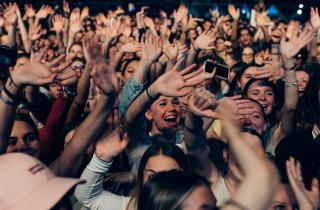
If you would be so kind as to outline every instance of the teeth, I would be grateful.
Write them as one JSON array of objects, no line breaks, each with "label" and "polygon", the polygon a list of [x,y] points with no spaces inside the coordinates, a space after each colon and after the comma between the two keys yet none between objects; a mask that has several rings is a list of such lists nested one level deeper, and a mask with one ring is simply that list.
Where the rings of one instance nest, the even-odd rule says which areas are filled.
[{"label": "teeth", "polygon": [[174,116],[169,116],[164,119],[168,120],[175,119],[177,118]]}]

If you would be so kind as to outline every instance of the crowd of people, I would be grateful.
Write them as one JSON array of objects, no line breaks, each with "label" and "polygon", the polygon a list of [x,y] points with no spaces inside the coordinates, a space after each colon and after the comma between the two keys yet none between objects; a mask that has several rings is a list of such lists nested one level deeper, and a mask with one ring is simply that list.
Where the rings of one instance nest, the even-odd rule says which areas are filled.
[{"label": "crowd of people", "polygon": [[101,13],[93,13],[88,6],[72,8],[66,0],[61,3],[61,9],[48,4],[36,9],[32,4],[19,5],[14,2],[2,3],[0,9],[0,210],[21,209],[28,210],[63,209],[154,210],[294,210],[316,210],[320,208],[319,182],[320,174],[320,39],[319,35],[320,19],[318,8],[310,7],[310,19],[304,22],[297,19],[270,17],[263,0],[259,0],[252,10],[250,19],[241,15],[239,8],[231,4],[224,10],[209,10],[210,18],[204,15],[195,17],[188,5],[182,4],[169,11],[146,6],[138,7],[132,3],[118,8],[101,8]]}]

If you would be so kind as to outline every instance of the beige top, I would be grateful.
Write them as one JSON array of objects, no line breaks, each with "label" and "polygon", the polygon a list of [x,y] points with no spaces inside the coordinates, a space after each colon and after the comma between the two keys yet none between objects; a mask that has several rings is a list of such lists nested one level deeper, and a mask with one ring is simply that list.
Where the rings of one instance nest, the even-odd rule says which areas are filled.
[{"label": "beige top", "polygon": [[213,191],[213,193],[215,196],[217,200],[217,207],[220,207],[227,201],[231,198],[231,194],[227,187],[223,176],[221,175],[219,175],[219,178],[217,183]]}]

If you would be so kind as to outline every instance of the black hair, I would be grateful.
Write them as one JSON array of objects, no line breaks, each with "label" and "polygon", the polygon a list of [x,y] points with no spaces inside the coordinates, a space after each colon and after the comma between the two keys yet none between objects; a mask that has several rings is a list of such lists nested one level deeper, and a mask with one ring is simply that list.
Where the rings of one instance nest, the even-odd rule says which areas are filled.
[{"label": "black hair", "polygon": [[241,131],[245,133],[249,133],[257,137],[258,137],[261,142],[262,145],[265,151],[266,147],[265,149],[265,143],[264,143],[262,135],[259,134],[255,129],[247,127],[243,127],[242,126]]},{"label": "black hair", "polygon": [[81,46],[82,49],[82,45],[80,42],[75,42],[71,44],[68,50],[69,53],[71,49],[71,48],[76,45],[77,45]]},{"label": "black hair", "polygon": [[254,35],[252,31],[251,31],[249,27],[245,26],[241,26],[243,27],[239,28],[238,32],[238,36],[236,37],[240,37],[241,31],[244,30],[248,30],[249,34],[249,35],[253,37]]},{"label": "black hair", "polygon": [[39,132],[37,127],[35,123],[31,118],[30,115],[22,113],[17,113],[15,117],[15,121],[21,121],[26,123],[31,126],[31,127],[34,131],[34,132],[37,136],[39,139]]},{"label": "black hair", "polygon": [[137,57],[135,57],[128,59],[124,60],[121,66],[121,67],[120,71],[122,75],[124,75],[127,68],[130,63],[135,61],[139,61],[141,60]]},{"label": "black hair", "polygon": [[244,87],[243,90],[242,95],[247,98],[248,96],[248,91],[251,85],[256,82],[258,86],[263,86],[270,87],[272,90],[274,94],[274,101],[275,105],[272,111],[269,116],[266,117],[266,120],[272,124],[275,124],[277,120],[276,115],[277,107],[276,105],[278,104],[277,97],[277,90],[275,85],[273,82],[269,81],[266,79],[259,79],[251,78]]},{"label": "black hair", "polygon": [[210,192],[210,183],[205,179],[197,175],[182,171],[172,170],[166,172],[162,172],[152,176],[144,186],[139,194],[137,205],[137,210],[175,210],[181,210],[182,205],[183,203],[197,187],[203,186],[207,187]]},{"label": "black hair", "polygon": [[269,81],[266,79],[259,79],[251,78],[245,85],[243,89],[243,93],[242,91],[243,97],[248,97],[248,91],[251,85],[256,82],[258,83],[258,86],[266,86],[271,88],[274,94],[276,94],[276,87],[273,82]]},{"label": "black hair", "polygon": [[207,140],[207,144],[209,148],[209,152],[208,156],[209,158],[220,172],[224,175],[226,175],[228,170],[228,166],[226,161],[224,158],[223,152],[228,149],[228,145],[224,142],[223,141],[212,138],[210,138]]},{"label": "black hair", "polygon": [[143,184],[143,180],[145,167],[147,163],[150,158],[159,155],[163,155],[171,158],[175,160],[183,171],[189,172],[191,171],[189,162],[186,155],[184,153],[179,147],[172,143],[157,142],[153,144],[145,151],[140,161],[138,170],[137,179],[136,185],[133,191],[133,195],[131,200],[130,200],[128,205],[128,209],[130,209],[130,206],[135,206],[135,200],[140,192],[142,188]]},{"label": "black hair", "polygon": [[21,52],[23,53],[18,53],[17,58],[17,60],[20,58],[26,57],[24,58],[30,58],[30,54],[29,53]]}]

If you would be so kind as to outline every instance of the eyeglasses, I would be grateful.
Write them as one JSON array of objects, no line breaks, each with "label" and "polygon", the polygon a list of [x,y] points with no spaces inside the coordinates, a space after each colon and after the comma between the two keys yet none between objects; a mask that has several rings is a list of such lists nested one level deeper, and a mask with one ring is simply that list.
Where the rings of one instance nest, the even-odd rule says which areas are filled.
[{"label": "eyeglasses", "polygon": [[78,70],[82,71],[85,67],[86,66],[70,66],[71,69],[75,71]]}]

